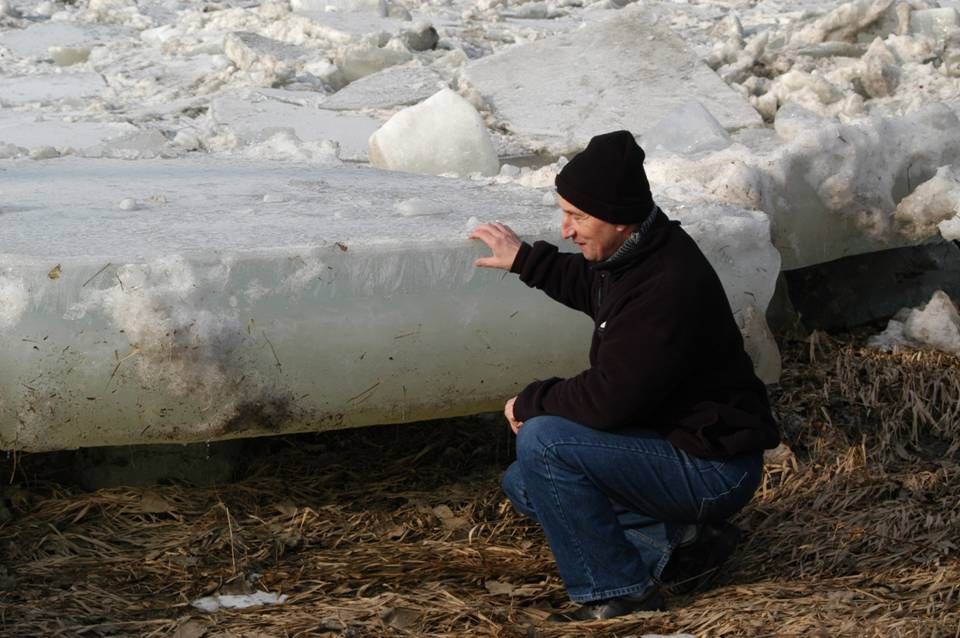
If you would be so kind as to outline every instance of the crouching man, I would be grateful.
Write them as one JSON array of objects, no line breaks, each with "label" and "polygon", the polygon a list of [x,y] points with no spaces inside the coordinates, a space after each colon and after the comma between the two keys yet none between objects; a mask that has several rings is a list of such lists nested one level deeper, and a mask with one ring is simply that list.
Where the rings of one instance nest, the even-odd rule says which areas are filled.
[{"label": "crouching man", "polygon": [[643,167],[644,153],[628,131],[599,135],[556,176],[557,200],[562,213],[562,237],[575,243],[581,253],[563,253],[547,242],[523,243],[510,228],[500,223],[481,224],[468,235],[487,244],[493,256],[477,259],[477,266],[508,270],[557,301],[591,316],[594,322],[588,369],[573,377],[536,380],[505,404],[505,415],[517,438],[517,458],[503,477],[502,488],[518,510],[541,524],[570,598],[581,605],[571,612],[550,616],[555,621],[603,619],[639,611],[664,609],[659,584],[668,580],[688,587],[714,573],[739,540],[739,530],[725,521],[749,502],[761,478],[763,449],[775,447],[780,439],[763,383],[756,376],[719,278],[694,241],[654,204]]}]

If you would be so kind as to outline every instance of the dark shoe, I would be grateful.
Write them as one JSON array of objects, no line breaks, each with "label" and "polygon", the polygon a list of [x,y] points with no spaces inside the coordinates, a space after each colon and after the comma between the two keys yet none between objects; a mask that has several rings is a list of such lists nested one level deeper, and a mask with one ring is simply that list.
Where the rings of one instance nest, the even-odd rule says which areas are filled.
[{"label": "dark shoe", "polygon": [[645,592],[618,597],[584,604],[572,612],[551,614],[546,620],[550,622],[561,622],[599,620],[603,620],[642,611],[661,611],[665,609],[663,598],[655,587]]},{"label": "dark shoe", "polygon": [[702,526],[697,539],[688,545],[677,547],[661,575],[661,580],[670,594],[686,594],[707,589],[720,574],[720,568],[732,554],[741,539],[742,533],[737,527],[725,521],[717,523],[707,523]]}]

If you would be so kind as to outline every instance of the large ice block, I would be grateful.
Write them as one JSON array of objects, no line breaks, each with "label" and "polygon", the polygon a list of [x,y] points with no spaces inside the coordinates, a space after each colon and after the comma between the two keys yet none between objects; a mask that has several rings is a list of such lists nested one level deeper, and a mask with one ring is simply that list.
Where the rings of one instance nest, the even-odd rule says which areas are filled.
[{"label": "large ice block", "polygon": [[561,35],[514,47],[471,63],[464,71],[464,78],[489,100],[495,111],[512,131],[560,152],[583,147],[594,134],[626,128],[641,135],[685,102],[695,98],[727,129],[762,125],[761,118],[745,98],[735,92],[698,58],[666,24],[658,24],[656,16],[641,7],[631,7],[618,12],[614,17]]},{"label": "large ice block", "polygon": [[[3,197],[0,203],[0,350],[0,449],[44,450],[110,444],[196,441],[415,420],[495,409],[532,379],[576,373],[585,366],[591,327],[588,318],[564,309],[503,272],[475,269],[473,259],[487,251],[465,236],[478,219],[500,219],[529,240],[559,238],[559,213],[544,204],[542,192],[517,186],[383,171],[355,165],[326,166],[187,157],[176,161],[144,160],[133,162],[71,158],[43,161],[0,161]],[[708,248],[735,304],[750,297],[736,268],[756,269],[757,260],[717,259],[728,246],[755,254],[767,223],[762,214],[719,210],[687,213],[693,236],[710,235]],[[766,280],[754,296],[764,299]]]}]

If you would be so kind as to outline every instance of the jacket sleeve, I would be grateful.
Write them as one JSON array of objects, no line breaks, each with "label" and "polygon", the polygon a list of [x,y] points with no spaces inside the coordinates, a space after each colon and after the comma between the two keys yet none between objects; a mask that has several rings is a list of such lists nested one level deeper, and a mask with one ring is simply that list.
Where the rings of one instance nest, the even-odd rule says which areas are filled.
[{"label": "jacket sleeve", "polygon": [[520,422],[541,415],[561,416],[595,429],[612,429],[628,425],[641,425],[665,409],[664,400],[686,375],[690,374],[689,365],[694,358],[690,355],[691,343],[688,330],[683,324],[697,318],[677,316],[678,308],[660,297],[653,300],[633,299],[605,324],[593,367],[567,379],[553,378],[531,383],[519,394],[514,407],[514,415]]},{"label": "jacket sleeve", "polygon": [[570,253],[560,253],[557,247],[547,242],[539,241],[531,245],[525,242],[521,246],[510,271],[519,275],[520,280],[529,286],[542,290],[553,299],[571,308],[593,315],[593,306],[591,295],[595,273],[588,262],[582,255]]}]

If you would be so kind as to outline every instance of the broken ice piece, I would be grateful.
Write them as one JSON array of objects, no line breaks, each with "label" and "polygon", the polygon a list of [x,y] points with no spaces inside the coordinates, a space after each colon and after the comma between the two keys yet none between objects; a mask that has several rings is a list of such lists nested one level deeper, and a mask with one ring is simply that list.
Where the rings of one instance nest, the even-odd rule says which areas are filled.
[{"label": "broken ice piece", "polygon": [[694,154],[699,152],[720,150],[730,145],[732,141],[725,129],[699,100],[688,100],[669,113],[656,124],[644,138],[645,146],[648,150],[659,149],[681,154]]},{"label": "broken ice piece", "polygon": [[190,604],[196,608],[208,612],[214,612],[221,608],[228,609],[241,609],[259,605],[272,604],[282,604],[287,600],[288,596],[284,594],[278,594],[260,591],[251,594],[241,595],[226,595],[216,594],[195,600]]},{"label": "broken ice piece", "polygon": [[394,207],[397,212],[402,216],[406,217],[436,215],[446,214],[450,211],[439,202],[429,200],[422,198],[411,198],[396,203]]}]

